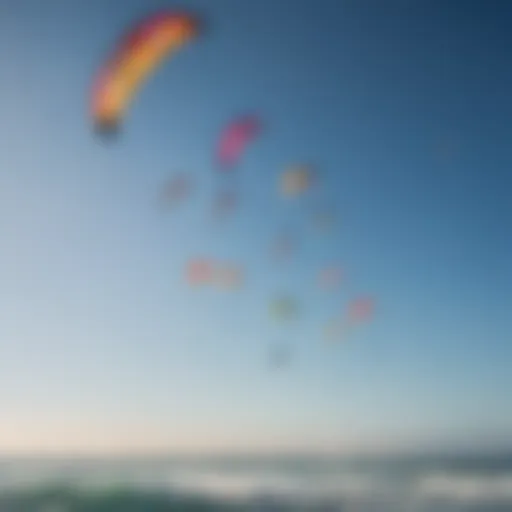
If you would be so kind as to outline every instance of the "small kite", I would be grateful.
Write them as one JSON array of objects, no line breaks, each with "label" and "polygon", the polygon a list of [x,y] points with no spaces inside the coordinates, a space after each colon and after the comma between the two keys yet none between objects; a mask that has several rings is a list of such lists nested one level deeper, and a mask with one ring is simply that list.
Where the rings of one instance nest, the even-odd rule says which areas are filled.
[{"label": "small kite", "polygon": [[248,144],[260,134],[262,130],[262,124],[259,118],[254,115],[245,115],[231,121],[223,131],[220,138],[217,151],[217,162],[222,170],[230,170],[239,163],[242,154],[245,150]]},{"label": "small kite", "polygon": [[336,266],[331,266],[321,270],[318,276],[318,284],[320,288],[327,290],[331,290],[339,287],[342,279],[342,269]]},{"label": "small kite", "polygon": [[375,304],[373,299],[369,297],[361,297],[356,299],[355,299],[349,304],[348,313],[348,318],[351,323],[360,323],[369,320],[373,315],[375,307]]},{"label": "small kite", "polygon": [[325,332],[327,338],[332,341],[339,341],[346,338],[351,331],[358,325],[371,319],[374,312],[374,299],[367,297],[361,297],[350,301],[347,312],[344,318],[340,317],[331,320],[326,327]]},{"label": "small kite", "polygon": [[215,274],[214,279],[216,284],[220,287],[224,289],[236,289],[240,288],[243,284],[244,280],[244,273],[242,269],[236,266],[230,265],[219,265],[215,270]]},{"label": "small kite", "polygon": [[183,201],[189,196],[192,190],[193,186],[191,179],[186,174],[178,174],[168,181],[163,188],[161,195],[161,199],[163,204],[171,208]]},{"label": "small kite", "polygon": [[281,177],[281,191],[284,196],[289,197],[296,197],[301,195],[311,187],[314,181],[314,172],[311,166],[303,165],[295,166],[290,168],[283,173]]},{"label": "small kite", "polygon": [[214,276],[215,269],[214,265],[210,260],[206,259],[194,259],[188,262],[186,271],[188,283],[195,286],[200,285],[210,284]]},{"label": "small kite", "polygon": [[299,313],[299,307],[297,302],[291,297],[284,296],[274,300],[270,306],[270,313],[276,320],[281,321],[287,321],[295,319]]}]

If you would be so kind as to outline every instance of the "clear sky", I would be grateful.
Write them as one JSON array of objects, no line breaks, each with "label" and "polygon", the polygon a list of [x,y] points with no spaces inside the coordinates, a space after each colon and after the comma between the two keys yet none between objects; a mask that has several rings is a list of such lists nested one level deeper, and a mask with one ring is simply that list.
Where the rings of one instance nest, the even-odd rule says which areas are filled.
[{"label": "clear sky", "polygon": [[[511,226],[512,49],[512,3],[505,1],[412,0],[406,1],[198,0],[180,3],[196,10],[208,21],[208,32],[167,62],[141,90],[128,113],[120,141],[104,146],[93,135],[87,109],[91,78],[126,26],[166,3],[147,0],[4,0],[0,7],[0,450],[215,450],[292,449],[348,451],[457,446],[495,447],[512,445]],[[265,134],[247,151],[237,177],[243,202],[235,218],[223,227],[212,227],[207,202],[216,178],[211,159],[220,128],[234,113],[257,111],[268,125]],[[324,176],[319,198],[336,202],[341,217],[332,236],[325,238],[309,228],[303,210],[284,205],[275,188],[279,173],[290,163],[305,160],[317,163]],[[205,254],[244,263],[248,273],[248,287],[237,294],[190,290],[183,281],[182,268],[188,257]],[[349,290],[374,295],[379,302],[375,319],[343,344],[329,345],[322,335],[323,324],[346,302]],[[173,216],[161,215],[153,201],[161,185],[174,171],[191,171],[200,191]],[[274,267],[268,256],[269,242],[284,222],[300,228],[302,248],[285,274]],[[276,326],[267,318],[268,301],[283,289],[298,296],[304,312],[292,327]],[[315,288],[315,271],[333,260],[341,260],[351,286],[328,298]],[[275,342],[288,342],[295,350],[291,365],[277,372],[268,368],[268,348]]]}]

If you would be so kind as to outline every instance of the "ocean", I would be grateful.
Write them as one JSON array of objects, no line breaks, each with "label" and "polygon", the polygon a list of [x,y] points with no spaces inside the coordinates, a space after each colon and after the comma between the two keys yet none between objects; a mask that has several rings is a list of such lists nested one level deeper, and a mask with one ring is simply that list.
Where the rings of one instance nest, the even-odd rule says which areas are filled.
[{"label": "ocean", "polygon": [[86,459],[70,458],[0,458],[0,512],[91,512],[240,511],[434,512],[512,512],[512,457],[508,456],[338,458],[316,457],[187,457]]}]

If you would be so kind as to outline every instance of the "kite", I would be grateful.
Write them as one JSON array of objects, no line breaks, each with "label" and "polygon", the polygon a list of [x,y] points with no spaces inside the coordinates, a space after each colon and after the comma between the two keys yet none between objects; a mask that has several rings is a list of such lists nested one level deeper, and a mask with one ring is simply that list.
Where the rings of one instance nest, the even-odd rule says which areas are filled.
[{"label": "kite", "polygon": [[313,169],[309,166],[303,165],[295,166],[290,168],[283,173],[281,177],[281,191],[284,196],[291,197],[296,197],[301,195],[312,186],[314,175]]},{"label": "kite", "polygon": [[168,57],[197,35],[199,28],[199,20],[187,13],[168,11],[162,11],[147,18],[140,22],[122,39],[113,53],[103,66],[95,77],[92,89],[91,108],[92,117],[96,128],[99,133],[115,133],[118,129],[127,108],[142,84],[159,65]]},{"label": "kite", "polygon": [[238,163],[246,147],[262,130],[262,124],[258,117],[251,115],[245,115],[230,122],[224,130],[221,135],[217,151],[217,160],[219,165],[222,170],[230,170]]},{"label": "kite", "polygon": [[209,260],[205,259],[194,259],[189,261],[187,265],[187,279],[190,285],[203,285],[211,283],[214,275],[214,266]]},{"label": "kite", "polygon": [[294,319],[298,316],[299,308],[297,302],[293,298],[289,297],[282,297],[273,301],[270,306],[270,313],[276,320],[281,321],[286,321]]},{"label": "kite", "polygon": [[184,174],[178,174],[169,180],[163,188],[161,195],[162,202],[167,206],[172,207],[186,199],[187,196],[191,193],[193,186],[192,182],[188,176]]},{"label": "kite", "polygon": [[341,282],[342,276],[342,272],[340,268],[336,266],[331,266],[321,270],[318,276],[318,282],[319,286],[323,289],[330,289],[337,288]]}]

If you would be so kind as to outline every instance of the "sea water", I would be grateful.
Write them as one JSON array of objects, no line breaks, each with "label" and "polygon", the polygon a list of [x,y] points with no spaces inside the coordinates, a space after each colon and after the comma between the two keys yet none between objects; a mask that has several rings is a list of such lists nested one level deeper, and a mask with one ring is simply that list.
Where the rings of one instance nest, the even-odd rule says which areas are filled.
[{"label": "sea water", "polygon": [[472,457],[333,458],[307,457],[238,457],[187,457],[87,459],[70,458],[13,458],[0,460],[0,512],[80,512],[223,511],[254,511],[427,512],[512,512],[512,456]]}]

